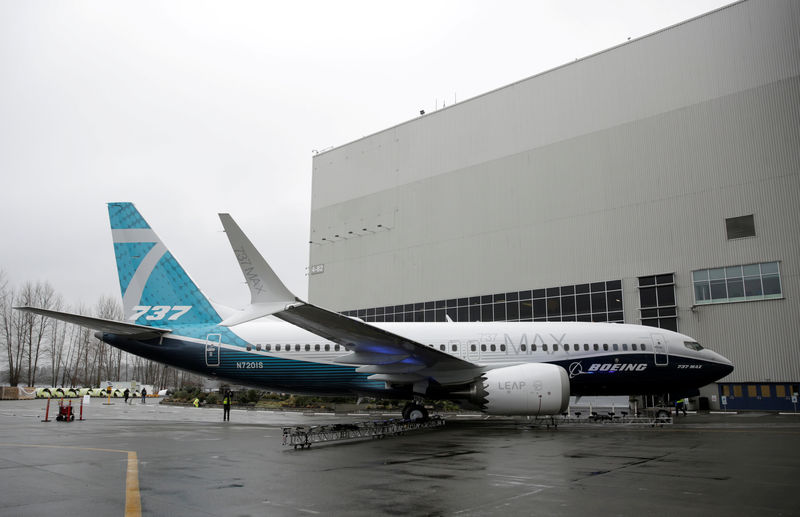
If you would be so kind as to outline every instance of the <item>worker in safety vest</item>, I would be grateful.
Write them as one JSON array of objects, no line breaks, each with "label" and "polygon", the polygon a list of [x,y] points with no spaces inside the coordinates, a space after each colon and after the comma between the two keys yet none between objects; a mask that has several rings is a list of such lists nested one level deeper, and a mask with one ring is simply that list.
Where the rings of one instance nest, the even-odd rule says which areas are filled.
[{"label": "worker in safety vest", "polygon": [[193,402],[194,407],[199,407],[200,403],[199,398],[196,397]]},{"label": "worker in safety vest", "polygon": [[230,415],[231,401],[232,395],[230,391],[226,391],[223,400],[223,421],[230,421]]}]

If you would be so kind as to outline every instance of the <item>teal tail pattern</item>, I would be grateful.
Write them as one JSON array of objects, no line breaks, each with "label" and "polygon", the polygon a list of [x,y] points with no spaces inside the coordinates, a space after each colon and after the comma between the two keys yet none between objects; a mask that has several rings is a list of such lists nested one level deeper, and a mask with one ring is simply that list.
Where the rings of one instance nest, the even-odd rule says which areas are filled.
[{"label": "teal tail pattern", "polygon": [[179,325],[216,324],[222,321],[218,313],[153,231],[131,202],[108,203],[108,208],[125,318],[128,321],[147,326],[172,328]]}]

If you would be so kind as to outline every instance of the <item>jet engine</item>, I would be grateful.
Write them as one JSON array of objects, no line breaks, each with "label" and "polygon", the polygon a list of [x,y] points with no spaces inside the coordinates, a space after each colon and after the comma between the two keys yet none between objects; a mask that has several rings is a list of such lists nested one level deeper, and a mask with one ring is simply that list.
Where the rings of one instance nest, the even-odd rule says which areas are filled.
[{"label": "jet engine", "polygon": [[569,378],[565,369],[557,365],[542,363],[529,363],[507,367],[499,368],[487,371],[472,385],[470,401],[480,406],[483,411],[489,414],[506,415],[551,415],[563,413],[568,407],[570,392]]}]

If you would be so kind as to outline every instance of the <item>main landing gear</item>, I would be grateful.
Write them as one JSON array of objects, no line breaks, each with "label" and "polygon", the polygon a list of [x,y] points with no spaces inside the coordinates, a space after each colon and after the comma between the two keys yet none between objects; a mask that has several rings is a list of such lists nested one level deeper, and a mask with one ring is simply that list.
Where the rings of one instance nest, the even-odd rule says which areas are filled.
[{"label": "main landing gear", "polygon": [[404,407],[402,411],[402,415],[403,419],[412,421],[421,422],[427,421],[429,417],[427,409],[422,404],[415,402],[408,402]]}]

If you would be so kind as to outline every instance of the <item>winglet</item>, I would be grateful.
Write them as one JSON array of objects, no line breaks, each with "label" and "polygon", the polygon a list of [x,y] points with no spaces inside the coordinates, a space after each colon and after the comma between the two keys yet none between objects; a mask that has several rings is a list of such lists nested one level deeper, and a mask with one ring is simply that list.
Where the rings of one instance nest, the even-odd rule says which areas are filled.
[{"label": "winglet", "polygon": [[218,214],[251,293],[251,304],[245,310],[238,312],[219,323],[224,326],[233,326],[282,311],[294,305],[299,301],[293,293],[287,288],[229,214]]}]

